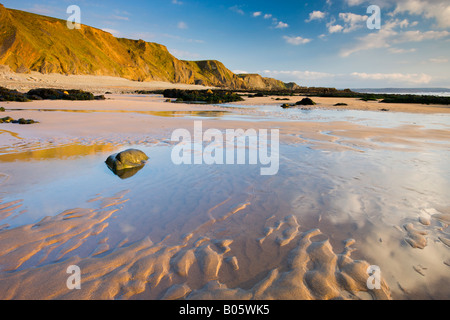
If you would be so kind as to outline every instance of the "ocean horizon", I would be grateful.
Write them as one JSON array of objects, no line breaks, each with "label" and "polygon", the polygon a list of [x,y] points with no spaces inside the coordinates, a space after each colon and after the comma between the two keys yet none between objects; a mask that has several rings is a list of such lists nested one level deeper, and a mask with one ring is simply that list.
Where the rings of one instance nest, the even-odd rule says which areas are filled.
[{"label": "ocean horizon", "polygon": [[361,89],[357,88],[358,89],[350,89],[353,91],[363,93],[367,93],[390,94],[400,94],[421,95],[437,96],[446,97],[450,97],[450,89],[446,88],[365,88]]}]

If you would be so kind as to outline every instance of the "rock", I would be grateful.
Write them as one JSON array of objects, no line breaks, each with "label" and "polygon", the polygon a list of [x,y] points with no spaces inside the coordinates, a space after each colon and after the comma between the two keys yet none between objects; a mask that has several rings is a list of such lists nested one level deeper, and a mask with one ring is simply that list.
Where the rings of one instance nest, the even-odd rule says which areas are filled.
[{"label": "rock", "polygon": [[300,101],[296,102],[295,105],[315,105],[316,103],[312,100],[309,98],[305,98]]},{"label": "rock", "polygon": [[284,109],[293,107],[289,104],[285,103],[286,104],[282,104],[281,107]]},{"label": "rock", "polygon": [[124,179],[128,178],[134,175],[141,169],[142,169],[146,162],[149,158],[145,153],[139,150],[135,149],[129,149],[122,152],[109,156],[106,161],[108,168],[121,178]]},{"label": "rock", "polygon": [[9,117],[6,117],[2,118],[3,122],[5,123],[9,123],[13,121],[14,121],[14,119],[8,116]]},{"label": "rock", "polygon": [[0,107],[0,112],[5,112],[5,108],[4,107]]}]

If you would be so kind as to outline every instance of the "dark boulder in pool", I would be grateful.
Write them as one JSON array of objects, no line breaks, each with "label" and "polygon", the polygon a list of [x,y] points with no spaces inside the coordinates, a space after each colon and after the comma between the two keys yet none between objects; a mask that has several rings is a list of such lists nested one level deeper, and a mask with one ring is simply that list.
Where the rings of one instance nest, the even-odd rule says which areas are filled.
[{"label": "dark boulder in pool", "polygon": [[117,175],[123,179],[129,178],[135,174],[141,169],[143,168],[149,158],[145,153],[139,150],[135,149],[129,149],[122,152],[109,156],[106,161],[107,167]]}]

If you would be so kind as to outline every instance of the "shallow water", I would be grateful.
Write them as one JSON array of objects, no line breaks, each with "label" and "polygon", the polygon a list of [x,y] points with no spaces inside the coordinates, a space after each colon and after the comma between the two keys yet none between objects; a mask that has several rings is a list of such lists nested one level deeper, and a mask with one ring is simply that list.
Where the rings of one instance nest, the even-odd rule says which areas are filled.
[{"label": "shallow water", "polygon": [[[450,298],[450,268],[449,234],[444,214],[449,214],[448,192],[450,188],[450,150],[446,141],[445,148],[404,151],[384,149],[365,149],[360,152],[332,152],[311,148],[306,144],[282,144],[280,148],[280,170],[276,176],[261,176],[259,165],[174,165],[171,160],[171,146],[158,144],[71,144],[17,151],[4,150],[0,157],[0,267],[0,282],[9,284],[2,288],[2,298],[16,298],[34,294],[33,288],[11,289],[26,278],[43,297],[94,298],[127,298],[138,299],[232,297],[295,298],[365,297],[350,292],[322,272],[338,273],[346,269],[339,265],[334,272],[332,261],[344,259],[347,239],[355,239],[353,258],[356,266],[359,259],[380,267],[393,298]],[[114,175],[103,163],[109,155],[131,147],[142,149],[150,158],[149,162],[131,178],[123,180]],[[380,124],[385,113],[331,111],[299,112],[310,121],[345,120],[373,125]],[[300,271],[290,262],[305,256],[294,254],[305,246],[309,262],[305,262],[307,286],[296,295],[287,296],[285,281]],[[65,268],[72,263],[81,265],[86,289],[76,293],[64,291]],[[448,120],[436,116],[421,119],[420,124],[428,128],[443,128],[449,125]],[[397,114],[382,125],[395,126],[419,120],[415,115]],[[37,275],[50,276],[59,272],[63,281],[55,285],[58,289],[40,283]],[[325,294],[307,279],[312,276],[327,280],[333,290]],[[427,239],[424,248],[414,248],[413,244],[422,240],[421,236]],[[428,226],[418,221],[421,217],[431,220]],[[99,283],[109,288],[107,294],[100,290]],[[415,235],[410,226],[427,234]],[[15,242],[16,250],[11,252],[10,242]],[[312,243],[304,244],[310,232]],[[320,271],[323,265],[332,269]]]},{"label": "shallow water", "polygon": [[[261,120],[261,118],[265,120],[320,122],[346,121],[367,126],[389,128],[396,127],[402,125],[419,125],[425,128],[450,129],[450,119],[449,115],[445,113],[439,114],[419,114],[400,112],[385,112],[375,111],[342,109],[340,110],[309,107],[303,108],[295,108],[283,109],[278,105],[253,105],[250,107],[241,107],[239,108],[250,113],[255,113],[261,117],[254,120]],[[226,108],[236,109],[237,105],[220,105]],[[234,115],[225,114],[223,119],[227,119]]]},{"label": "shallow water", "polygon": [[183,117],[190,118],[188,117],[213,118],[219,118],[227,114],[227,111],[216,111],[212,110],[194,111],[153,111],[131,110],[101,110],[79,109],[42,109],[44,108],[36,109],[31,109],[15,108],[13,109],[5,109],[10,112],[19,111],[24,111],[47,112],[58,112],[81,113],[131,113],[143,115],[148,115],[162,117]]}]

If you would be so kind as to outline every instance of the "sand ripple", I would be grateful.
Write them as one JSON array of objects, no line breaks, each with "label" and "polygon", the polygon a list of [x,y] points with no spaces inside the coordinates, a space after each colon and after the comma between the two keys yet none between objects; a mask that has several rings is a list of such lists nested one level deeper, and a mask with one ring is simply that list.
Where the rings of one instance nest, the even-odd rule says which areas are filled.
[{"label": "sand ripple", "polygon": [[[274,223],[273,231],[263,230],[264,241],[279,247],[292,246],[283,266],[273,269],[266,269],[264,279],[257,281],[249,288],[239,287],[229,288],[222,277],[229,269],[231,273],[245,272],[239,268],[238,256],[242,255],[243,248],[230,239],[217,239],[193,233],[185,237],[178,245],[167,245],[164,240],[154,244],[148,237],[140,241],[108,251],[107,238],[103,238],[89,257],[83,259],[75,256],[36,268],[17,269],[28,259],[35,255],[59,249],[58,260],[80,246],[87,237],[99,234],[109,225],[107,221],[117,209],[106,209],[123,201],[124,194],[108,199],[109,205],[103,203],[101,210],[79,209],[66,211],[55,217],[45,219],[39,223],[0,232],[1,254],[0,299],[128,299],[134,297],[151,297],[161,299],[355,299],[361,298],[390,299],[390,291],[383,279],[380,290],[368,290],[367,285],[369,263],[351,259],[353,240],[347,241],[343,253],[336,253],[325,235],[318,229],[300,232],[301,227],[294,214]],[[69,265],[77,265],[81,268],[82,290],[70,290],[66,287],[67,269]],[[260,244],[260,256],[275,254],[263,248],[261,238],[253,239]],[[241,205],[232,210],[233,214],[242,209]],[[21,238],[20,244],[12,240]],[[369,297],[360,294],[368,293]]]}]

